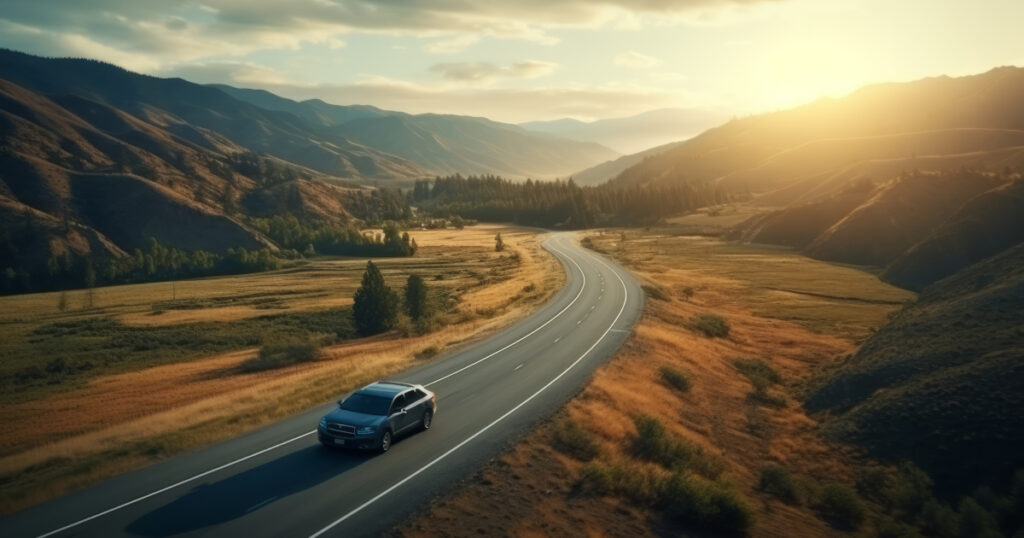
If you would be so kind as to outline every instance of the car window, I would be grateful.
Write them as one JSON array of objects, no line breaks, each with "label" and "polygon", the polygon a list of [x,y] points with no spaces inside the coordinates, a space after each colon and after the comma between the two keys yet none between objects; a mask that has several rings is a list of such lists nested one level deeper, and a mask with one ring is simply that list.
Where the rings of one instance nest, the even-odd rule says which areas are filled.
[{"label": "car window", "polygon": [[401,394],[396,397],[392,405],[391,410],[389,414],[393,414],[399,412],[406,404],[406,399],[405,394]]},{"label": "car window", "polygon": [[419,389],[415,389],[407,393],[408,397],[407,401],[411,404],[412,403],[417,402],[421,400],[425,397],[425,393]]},{"label": "car window", "polygon": [[365,414],[378,415],[385,415],[387,411],[390,400],[386,398],[359,393],[357,392],[345,399],[340,406],[341,409]]}]

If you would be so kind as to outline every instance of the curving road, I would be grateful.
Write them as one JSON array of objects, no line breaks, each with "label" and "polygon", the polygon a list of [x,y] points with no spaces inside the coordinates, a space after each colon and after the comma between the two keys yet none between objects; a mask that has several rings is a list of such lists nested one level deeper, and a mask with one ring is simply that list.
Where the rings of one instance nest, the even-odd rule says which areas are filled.
[{"label": "curving road", "polygon": [[336,405],[327,404],[240,437],[182,455],[15,514],[0,520],[0,537],[65,536],[295,536],[300,537],[377,535],[383,533],[452,483],[478,468],[555,410],[580,389],[597,366],[612,356],[624,341],[642,311],[643,295],[637,283],[623,268],[576,245],[571,234],[558,233],[542,244],[560,260],[567,274],[566,286],[541,310],[491,338],[392,378],[425,385],[438,394],[438,410],[433,429],[398,440],[388,454],[380,456],[340,452],[320,447],[313,432],[320,417]]}]

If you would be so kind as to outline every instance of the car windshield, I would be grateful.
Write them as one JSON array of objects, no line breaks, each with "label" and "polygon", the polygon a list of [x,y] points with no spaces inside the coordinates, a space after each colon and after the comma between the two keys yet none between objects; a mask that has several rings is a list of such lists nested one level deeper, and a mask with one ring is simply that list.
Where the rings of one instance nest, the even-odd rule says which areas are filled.
[{"label": "car windshield", "polygon": [[341,409],[354,412],[373,415],[386,415],[391,401],[390,399],[381,397],[358,393],[354,393],[344,400],[340,406]]}]

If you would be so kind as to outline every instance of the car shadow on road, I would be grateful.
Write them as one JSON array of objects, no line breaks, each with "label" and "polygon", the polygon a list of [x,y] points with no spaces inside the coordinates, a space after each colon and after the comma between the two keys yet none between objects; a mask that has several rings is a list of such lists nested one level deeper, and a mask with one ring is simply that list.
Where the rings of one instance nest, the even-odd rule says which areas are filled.
[{"label": "car shadow on road", "polygon": [[372,454],[344,452],[315,445],[289,454],[262,465],[224,479],[216,483],[199,485],[183,496],[144,515],[129,524],[125,529],[126,533],[151,537],[171,536],[225,523],[260,509],[279,500],[317,485],[351,469],[372,458]]}]

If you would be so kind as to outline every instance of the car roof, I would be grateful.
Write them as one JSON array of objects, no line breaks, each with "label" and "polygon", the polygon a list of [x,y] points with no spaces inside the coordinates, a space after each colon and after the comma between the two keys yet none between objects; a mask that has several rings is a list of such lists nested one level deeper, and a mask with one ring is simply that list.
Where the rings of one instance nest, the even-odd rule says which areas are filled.
[{"label": "car roof", "polygon": [[377,396],[388,397],[392,397],[411,388],[415,387],[415,385],[404,383],[389,381],[378,381],[362,388],[358,392]]}]

